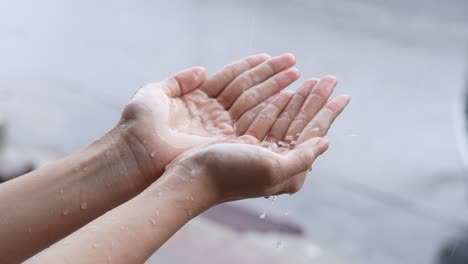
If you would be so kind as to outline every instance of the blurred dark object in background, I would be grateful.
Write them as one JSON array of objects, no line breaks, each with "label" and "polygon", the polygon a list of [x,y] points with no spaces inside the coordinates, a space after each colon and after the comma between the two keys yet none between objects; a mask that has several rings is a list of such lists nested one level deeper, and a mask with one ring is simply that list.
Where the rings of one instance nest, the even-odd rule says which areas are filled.
[{"label": "blurred dark object in background", "polygon": [[1,157],[0,158],[0,183],[7,181],[27,173],[31,171],[35,168],[33,163],[29,161],[25,160],[11,160],[7,158]]},{"label": "blurred dark object in background", "polygon": [[6,122],[5,118],[0,114],[0,183],[7,181],[19,176],[27,173],[33,170],[35,166],[33,162],[25,159],[17,155],[12,156],[7,154],[6,147],[7,143]]},{"label": "blurred dark object in background", "polygon": [[448,242],[442,249],[439,258],[438,264],[468,264],[468,231],[459,237]]}]

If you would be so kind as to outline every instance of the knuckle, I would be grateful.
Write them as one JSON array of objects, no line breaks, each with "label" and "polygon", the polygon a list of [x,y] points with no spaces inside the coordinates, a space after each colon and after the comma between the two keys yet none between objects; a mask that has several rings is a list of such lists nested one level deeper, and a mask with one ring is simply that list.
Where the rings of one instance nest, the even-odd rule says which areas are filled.
[{"label": "knuckle", "polygon": [[235,78],[237,74],[236,73],[235,66],[234,64],[230,64],[226,66],[224,72],[224,76],[225,74],[226,79],[231,79]]},{"label": "knuckle", "polygon": [[246,105],[250,105],[249,106],[253,105],[257,102],[258,98],[257,94],[255,92],[251,92],[247,91],[248,92],[244,93],[244,97],[243,100],[245,101]]}]

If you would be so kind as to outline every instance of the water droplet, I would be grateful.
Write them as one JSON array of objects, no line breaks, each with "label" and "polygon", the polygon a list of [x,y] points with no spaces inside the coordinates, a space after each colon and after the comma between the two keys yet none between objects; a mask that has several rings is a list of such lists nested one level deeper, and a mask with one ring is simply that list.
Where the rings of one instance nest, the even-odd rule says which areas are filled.
[{"label": "water droplet", "polygon": [[358,137],[360,135],[356,134],[351,134],[348,136],[353,137]]},{"label": "water droplet", "polygon": [[63,195],[64,191],[63,188],[62,188],[59,193],[61,194],[59,195]]},{"label": "water droplet", "polygon": [[279,147],[285,148],[289,148],[289,144],[285,142],[281,141],[279,141],[278,144]]},{"label": "water droplet", "polygon": [[297,145],[297,141],[296,140],[292,140],[294,141],[291,141],[290,145],[290,149],[292,149]]},{"label": "water droplet", "polygon": [[82,202],[81,205],[81,209],[86,210],[87,208],[87,203],[86,202]]},{"label": "water droplet", "polygon": [[274,204],[278,196],[276,195],[274,195],[270,198],[272,198],[271,201],[272,204]]},{"label": "water droplet", "polygon": [[265,219],[266,217],[266,212],[265,211],[258,217],[261,219]]},{"label": "water droplet", "polygon": [[194,201],[194,198],[191,194],[189,198],[191,201]]},{"label": "water droplet", "polygon": [[153,226],[157,224],[155,223],[157,223],[155,219],[150,219],[150,221]]},{"label": "water droplet", "polygon": [[278,150],[278,145],[275,143],[271,143],[268,147],[270,150],[275,151],[277,148]]},{"label": "water droplet", "polygon": [[285,216],[289,216],[289,212],[287,211],[285,212],[284,213]]},{"label": "water droplet", "polygon": [[286,136],[286,140],[288,141],[292,141],[293,140],[293,136],[289,135],[290,136]]},{"label": "water droplet", "polygon": [[123,128],[126,128],[127,126],[128,125],[124,124],[120,126]]},{"label": "water droplet", "polygon": [[87,170],[87,167],[85,167],[81,170],[84,172],[88,171]]},{"label": "water droplet", "polygon": [[63,209],[62,213],[64,216],[68,215],[70,211],[68,210],[70,209],[65,209],[67,208]]},{"label": "water droplet", "polygon": [[156,155],[156,151],[152,151],[150,154],[151,157],[155,157]]},{"label": "water droplet", "polygon": [[316,128],[312,128],[312,131],[318,131],[322,130],[318,127],[314,127]]}]

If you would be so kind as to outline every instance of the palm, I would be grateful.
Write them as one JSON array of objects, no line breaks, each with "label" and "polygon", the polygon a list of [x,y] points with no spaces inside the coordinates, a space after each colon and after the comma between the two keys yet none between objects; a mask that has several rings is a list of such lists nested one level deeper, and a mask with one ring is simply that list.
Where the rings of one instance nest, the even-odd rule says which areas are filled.
[{"label": "palm", "polygon": [[155,167],[163,167],[176,156],[188,149],[215,141],[228,139],[245,132],[260,109],[280,91],[299,78],[298,70],[290,66],[295,65],[295,58],[288,54],[270,59],[264,55],[251,56],[227,66],[219,72],[208,78],[203,68],[193,68],[180,73],[162,82],[150,84],[139,90],[131,100],[124,111],[122,124],[130,131],[131,139],[138,150],[137,158],[144,160],[149,156],[153,163],[158,162]]},{"label": "palm", "polygon": [[224,139],[235,136],[235,124],[229,112],[214,98],[210,98],[204,91],[197,89],[183,96],[176,98],[171,98],[169,116],[168,120],[170,120],[169,126],[172,130],[177,132],[178,136],[187,137],[198,137],[207,141],[210,141],[217,138]]}]

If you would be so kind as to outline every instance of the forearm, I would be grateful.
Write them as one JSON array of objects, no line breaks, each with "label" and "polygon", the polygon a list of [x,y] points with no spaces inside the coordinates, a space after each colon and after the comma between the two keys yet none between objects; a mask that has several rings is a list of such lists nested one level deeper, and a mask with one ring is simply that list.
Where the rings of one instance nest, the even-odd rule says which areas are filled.
[{"label": "forearm", "polygon": [[206,187],[194,181],[190,185],[182,181],[178,183],[173,183],[174,175],[165,174],[159,180],[138,196],[102,216],[30,260],[31,263],[142,263],[148,258],[172,236],[179,229],[192,218],[207,209],[208,205],[213,205],[213,200],[202,189]]},{"label": "forearm", "polygon": [[119,131],[114,129],[87,147],[61,160],[16,179],[0,185],[0,246],[0,263],[16,263],[29,257],[67,235],[109,210],[136,195],[149,184],[142,176],[132,157],[132,153],[127,147],[121,136]]}]

